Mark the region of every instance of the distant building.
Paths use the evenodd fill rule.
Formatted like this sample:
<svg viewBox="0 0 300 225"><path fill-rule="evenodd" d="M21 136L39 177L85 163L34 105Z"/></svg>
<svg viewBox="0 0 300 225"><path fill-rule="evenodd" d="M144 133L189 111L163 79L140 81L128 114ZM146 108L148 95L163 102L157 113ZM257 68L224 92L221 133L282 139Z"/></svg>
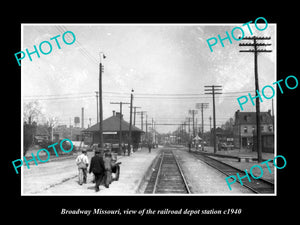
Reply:
<svg viewBox="0 0 300 225"><path fill-rule="evenodd" d="M50 140L51 136L51 131L49 127L45 125L37 125L34 137L34 142L35 144L39 144L43 142L43 141L47 141Z"/></svg>
<svg viewBox="0 0 300 225"><path fill-rule="evenodd" d="M219 127L217 127L216 130L216 139L217 143L221 142L224 143L222 142L227 142L233 138L233 133L231 131L223 129ZM209 138L210 142L209 142L212 147L213 145L213 141L214 139L213 134L214 128L212 128L210 133L210 137Z"/></svg>
<svg viewBox="0 0 300 225"><path fill-rule="evenodd" d="M113 115L107 119L103 120L103 138L104 143L119 143L120 121L120 113L115 113L115 111L113 111ZM99 143L100 138L99 129L99 123L96 124L82 131L84 135L84 143L89 145L92 144ZM128 143L130 122L129 123L122 118L121 120L122 126L122 142L127 143ZM133 145L138 144L141 140L141 136L144 132L140 129L133 125L132 126L132 141Z"/></svg>
<svg viewBox="0 0 300 225"><path fill-rule="evenodd" d="M59 140L67 138L73 141L81 141L82 139L82 135L81 131L85 129L83 128L76 127L70 126L72 127L67 127L67 125L59 125L54 128L53 129L53 141L56 142Z"/></svg>
<svg viewBox="0 0 300 225"><path fill-rule="evenodd" d="M235 147L240 148L251 148L255 144L256 132L256 112L241 112L237 110L234 117L234 125L233 129L234 143ZM265 152L274 152L274 119L271 113L271 109L267 112L260 112L260 116L261 128L260 126L262 137L262 150Z"/></svg>

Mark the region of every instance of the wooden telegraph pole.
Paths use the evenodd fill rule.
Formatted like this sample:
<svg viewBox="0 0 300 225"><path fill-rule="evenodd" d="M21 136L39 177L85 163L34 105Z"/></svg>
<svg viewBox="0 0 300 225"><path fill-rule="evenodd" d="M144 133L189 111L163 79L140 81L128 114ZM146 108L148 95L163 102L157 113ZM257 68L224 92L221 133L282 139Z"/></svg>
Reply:
<svg viewBox="0 0 300 225"><path fill-rule="evenodd" d="M196 103L196 108L201 110L202 123L201 128L202 137L203 139L204 127L204 120L203 113L203 109L208 108L208 103Z"/></svg>
<svg viewBox="0 0 300 225"><path fill-rule="evenodd" d="M131 147L132 141L132 115L133 99L133 94L134 90L132 88L131 92L131 96L130 100L131 98L130 105L130 122L129 131L128 146L128 156L130 156Z"/></svg>
<svg viewBox="0 0 300 225"><path fill-rule="evenodd" d="M99 126L99 141L101 149L102 151L103 149L103 112L102 95L102 73L104 72L104 68L102 64L102 58L104 59L107 57L102 53L104 52L100 52L100 56L99 73L99 104L100 112L99 119L100 117Z"/></svg>
<svg viewBox="0 0 300 225"><path fill-rule="evenodd" d="M96 109L97 113L97 123L99 123L99 114L98 107L99 109L98 104L98 93L100 92L96 91L95 90L96 95L96 99L97 111Z"/></svg>
<svg viewBox="0 0 300 225"><path fill-rule="evenodd" d="M134 113L133 123L134 127L136 123L136 109L138 108L142 108L140 107L134 106L133 108L134 110L133 115Z"/></svg>
<svg viewBox="0 0 300 225"><path fill-rule="evenodd" d="M122 116L123 118L122 113L122 105L125 104L129 104L131 103L121 102L112 102L109 104L119 104L120 106L120 117L119 132L119 148L121 153L122 149L122 145L121 147L122 139L122 118L123 120Z"/></svg>
<svg viewBox="0 0 300 225"><path fill-rule="evenodd" d="M257 40L269 40L272 38L270 37L260 37L254 36L252 37L245 37L241 40L253 40L253 43L240 43L239 46L253 46L254 48L255 49L242 50L238 51L241 52L254 53L254 65L255 85L255 94L259 93L259 89L258 70L257 61L258 53L263 53L272 52L272 50L259 49L256 47L261 46L269 46L272 44L266 43L257 43ZM262 156L261 135L261 130L260 123L261 125L260 116L260 102L258 97L256 97L256 130L257 140L256 145L258 157L258 162L262 162Z"/></svg>
<svg viewBox="0 0 300 225"><path fill-rule="evenodd" d="M141 112L136 112L136 114L140 114L141 116L141 129L143 132L143 120L144 116L147 111L139 111Z"/></svg>
<svg viewBox="0 0 300 225"><path fill-rule="evenodd" d="M197 110L189 110L189 114L192 114L192 123L193 123L192 128L193 130L192 129L193 138L196 137L195 130L195 114L199 113L198 112Z"/></svg>
<svg viewBox="0 0 300 225"><path fill-rule="evenodd" d="M214 154L218 153L217 152L216 139L216 123L215 106L215 94L223 94L215 91L220 91L222 90L222 86L218 85L213 85L209 86L205 86L203 87L208 88L210 89L205 89L205 91L210 91L204 94L211 94L213 98L213 134L214 150Z"/></svg>

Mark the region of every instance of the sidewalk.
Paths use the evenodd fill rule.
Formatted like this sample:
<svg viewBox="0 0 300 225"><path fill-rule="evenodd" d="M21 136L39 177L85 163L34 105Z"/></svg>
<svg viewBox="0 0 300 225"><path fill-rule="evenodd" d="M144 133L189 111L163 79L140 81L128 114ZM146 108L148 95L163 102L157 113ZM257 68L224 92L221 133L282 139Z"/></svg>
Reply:
<svg viewBox="0 0 300 225"><path fill-rule="evenodd" d="M118 162L123 163L120 165L121 169L119 181L113 181L109 188L105 188L104 186L100 186L100 191L95 193L95 185L92 181L93 175L88 173L87 184L79 185L78 182L78 175L73 176L69 179L64 179L61 183L55 184L48 188L40 191L35 194L42 195L129 195L136 194L141 183L152 162L158 154L161 148L156 149L152 149L151 153L148 152L148 149L142 147L142 150L137 151L129 156L118 156ZM74 167L74 173L77 174L77 169L78 168Z"/></svg>

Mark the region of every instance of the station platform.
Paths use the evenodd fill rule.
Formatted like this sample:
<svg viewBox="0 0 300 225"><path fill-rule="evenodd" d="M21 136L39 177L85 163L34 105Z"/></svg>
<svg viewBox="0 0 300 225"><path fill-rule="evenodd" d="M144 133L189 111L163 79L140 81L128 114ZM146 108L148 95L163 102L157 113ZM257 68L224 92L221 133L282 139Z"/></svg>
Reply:
<svg viewBox="0 0 300 225"><path fill-rule="evenodd" d="M276 175L273 174L276 174L274 166L272 162L268 162L268 166L265 164L259 164L257 161L257 152L255 152L245 149L237 149L225 151L217 151L216 155L215 153L214 155L214 149L210 146L206 146L204 151L196 151L195 149L191 149L191 152L196 153L196 152L200 152L220 161L243 171L247 170L249 171L252 166L257 164L261 166L264 171L264 177L260 179L264 179L270 182L274 183ZM265 160L273 159L275 155L274 153L270 153L262 152L262 161L267 161ZM260 171L256 170L252 172L258 177L260 175ZM268 168L270 168L272 172L273 173L269 173ZM251 160L246 160L249 159Z"/></svg>
<svg viewBox="0 0 300 225"><path fill-rule="evenodd" d="M210 146L205 146L204 151L198 150L200 152L213 155L214 156L222 157L227 158L235 158L246 157L250 157L257 160L257 152L249 150L250 149L239 149L229 150L225 150L219 151L219 149L215 155L214 152L214 148ZM273 159L275 155L274 153L270 153L262 152L262 157L264 161L269 159ZM194 148L191 149L192 152L196 152L196 149Z"/></svg>
<svg viewBox="0 0 300 225"><path fill-rule="evenodd" d="M53 185L52 187L35 194L48 195L135 195L146 176L153 161L159 153L161 148L151 149L151 153L149 153L148 148L144 148L140 149L129 156L118 156L118 162L121 162L120 169L120 176L118 181L113 181L110 185L108 189L100 184L100 191L95 193L95 185L96 184L92 183L93 178L93 174L88 174L87 183L82 185L78 185L78 176L74 177L59 184ZM74 171L78 171L76 165L74 167ZM89 156L89 161L91 158Z"/></svg>

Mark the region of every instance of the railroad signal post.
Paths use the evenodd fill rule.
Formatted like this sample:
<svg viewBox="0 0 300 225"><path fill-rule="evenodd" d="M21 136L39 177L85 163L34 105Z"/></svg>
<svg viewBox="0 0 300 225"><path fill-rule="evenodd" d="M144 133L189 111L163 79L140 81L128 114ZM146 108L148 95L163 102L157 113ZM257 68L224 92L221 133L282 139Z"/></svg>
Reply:
<svg viewBox="0 0 300 225"><path fill-rule="evenodd" d="M213 135L214 147L214 151L215 155L217 151L216 140L216 124L215 107L215 94L223 94L218 92L218 91L222 91L222 86L220 85L213 85L209 86L204 86L205 88L209 88L204 90L209 92L205 93L206 94L211 94L213 98Z"/></svg>
<svg viewBox="0 0 300 225"><path fill-rule="evenodd" d="M272 44L266 43L257 43L257 40L269 40L272 38L270 37L260 37L254 36L252 37L244 37L243 40L253 40L253 43L240 43L239 46L253 46L254 48L255 49L241 50L238 52L254 53L254 65L255 85L255 93L259 92L258 69L257 64L257 59L258 53L263 53L272 52L272 50L260 49L258 49L258 46L269 46ZM256 124L257 140L256 145L258 157L258 162L262 162L262 153L261 142L260 113L260 102L258 98L256 96Z"/></svg>

